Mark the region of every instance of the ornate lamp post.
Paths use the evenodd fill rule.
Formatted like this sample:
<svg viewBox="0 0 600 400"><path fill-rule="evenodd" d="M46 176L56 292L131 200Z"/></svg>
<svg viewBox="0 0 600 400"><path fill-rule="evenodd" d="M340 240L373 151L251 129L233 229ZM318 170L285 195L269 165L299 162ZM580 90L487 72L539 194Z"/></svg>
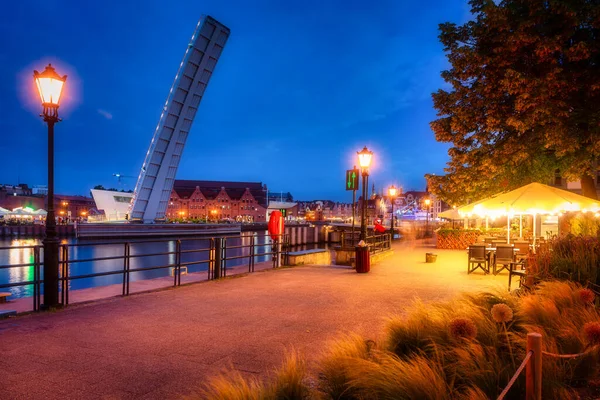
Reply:
<svg viewBox="0 0 600 400"><path fill-rule="evenodd" d="M389 198L390 196L391 206L391 238L393 241L394 237L394 200L397 194L397 190L395 186L393 184L388 190Z"/></svg>
<svg viewBox="0 0 600 400"><path fill-rule="evenodd" d="M57 238L55 214L54 209L54 124L60 121L58 114L60 99L67 76L59 76L50 63L41 74L34 70L34 79L41 99L43 110L41 115L48 126L48 211L46 220L44 246L44 309L58 306L59 260L59 254L58 250L59 242Z"/></svg>
<svg viewBox="0 0 600 400"><path fill-rule="evenodd" d="M362 173L362 207L361 230L359 240L366 240L367 236L366 213L367 209L368 185L369 168L373 154L373 152L368 150L366 146L359 152L357 152Z"/></svg>
<svg viewBox="0 0 600 400"><path fill-rule="evenodd" d="M428 198L424 200L426 207L426 232L428 235L429 231L429 216L431 200Z"/></svg>

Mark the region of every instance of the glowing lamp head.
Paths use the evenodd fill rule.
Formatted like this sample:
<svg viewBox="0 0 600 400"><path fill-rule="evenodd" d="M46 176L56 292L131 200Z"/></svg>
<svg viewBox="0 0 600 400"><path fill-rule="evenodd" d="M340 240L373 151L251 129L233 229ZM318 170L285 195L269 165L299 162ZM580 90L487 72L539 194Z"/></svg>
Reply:
<svg viewBox="0 0 600 400"><path fill-rule="evenodd" d="M429 206L431 204L431 200L429 199L425 199L424 204L425 202L425 205Z"/></svg>
<svg viewBox="0 0 600 400"><path fill-rule="evenodd" d="M58 109L62 93L67 77L66 75L62 76L58 75L53 67L49 63L43 72L34 71L34 78L43 107L43 113L45 117L51 117L58 118L57 109Z"/></svg>
<svg viewBox="0 0 600 400"><path fill-rule="evenodd" d="M357 152L359 160L359 164L361 168L365 169L369 168L373 154L373 152L367 149L366 145L360 152Z"/></svg>
<svg viewBox="0 0 600 400"><path fill-rule="evenodd" d="M391 197L395 197L397 193L397 190L395 186L393 184L388 190L389 196Z"/></svg>

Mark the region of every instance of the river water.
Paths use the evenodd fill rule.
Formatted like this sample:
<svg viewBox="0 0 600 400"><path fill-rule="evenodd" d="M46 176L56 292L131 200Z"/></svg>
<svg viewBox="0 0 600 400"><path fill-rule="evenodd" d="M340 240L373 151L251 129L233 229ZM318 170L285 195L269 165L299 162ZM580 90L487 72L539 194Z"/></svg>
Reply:
<svg viewBox="0 0 600 400"><path fill-rule="evenodd" d="M72 238L61 240L62 244L78 244L69 248L69 260L83 260L107 257L124 256L124 240L79 240ZM0 250L0 266L33 263L34 259L34 249L17 248L21 246L41 245L41 239L0 239L0 247L11 247L10 249ZM271 252L271 241L265 232L246 232L241 236L227 236L227 257L248 256L251 248L233 248L231 247L250 244L254 234L255 254ZM77 262L69 262L69 276L73 276L112 271L123 271L123 258L111 260L100 260ZM176 252L176 239L159 239L159 241L150 243L142 241L130 240L130 254L135 255ZM184 253L187 250L206 249L210 247L209 239L181 239L181 263L209 260L209 251ZM73 290L122 283L122 274L70 280L68 289ZM175 264L175 254L130 257L130 269ZM32 266L0 269L0 284L32 281L34 275ZM169 276L169 268L130 273L130 281L134 281ZM33 285L27 285L0 289L0 291L11 291L13 298L33 296ZM227 268L242 265L248 265L248 257L227 260ZM207 271L208 262L188 266L188 273ZM255 263L272 260L270 255L255 256Z"/></svg>

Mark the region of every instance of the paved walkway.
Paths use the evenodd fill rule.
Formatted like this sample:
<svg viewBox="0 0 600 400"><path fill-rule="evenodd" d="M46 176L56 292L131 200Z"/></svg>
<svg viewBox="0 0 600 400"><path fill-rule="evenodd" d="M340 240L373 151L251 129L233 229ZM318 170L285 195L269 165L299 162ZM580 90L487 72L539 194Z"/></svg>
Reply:
<svg viewBox="0 0 600 400"><path fill-rule="evenodd" d="M387 316L404 312L406 306L417 296L427 301L446 299L461 291L506 286L506 272L496 277L466 273L466 252L437 250L438 259L435 264L424 264L426 248L395 245L395 254L374 266L370 274L357 274L351 269L329 266L310 266L260 272L245 276L76 306L58 312L25 316L0 322L0 399L129 399L133 398L170 399L193 393L210 376L228 367L263 377L280 364L285 349L293 347L312 360L317 359L326 342L343 332L353 331L375 339L380 335Z"/></svg>

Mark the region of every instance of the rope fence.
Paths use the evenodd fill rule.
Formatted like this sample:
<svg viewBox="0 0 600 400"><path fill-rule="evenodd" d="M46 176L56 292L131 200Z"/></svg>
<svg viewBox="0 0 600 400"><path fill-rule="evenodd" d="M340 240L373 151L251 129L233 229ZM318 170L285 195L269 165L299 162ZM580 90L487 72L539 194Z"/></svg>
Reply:
<svg viewBox="0 0 600 400"><path fill-rule="evenodd" d="M525 368L526 370L526 400L541 400L542 396L542 355L563 359L575 359L588 353L586 352L575 354L559 354L547 352L542 350L542 335L538 333L527 333L526 355L519 367L497 399L498 400L503 400L516 381Z"/></svg>

